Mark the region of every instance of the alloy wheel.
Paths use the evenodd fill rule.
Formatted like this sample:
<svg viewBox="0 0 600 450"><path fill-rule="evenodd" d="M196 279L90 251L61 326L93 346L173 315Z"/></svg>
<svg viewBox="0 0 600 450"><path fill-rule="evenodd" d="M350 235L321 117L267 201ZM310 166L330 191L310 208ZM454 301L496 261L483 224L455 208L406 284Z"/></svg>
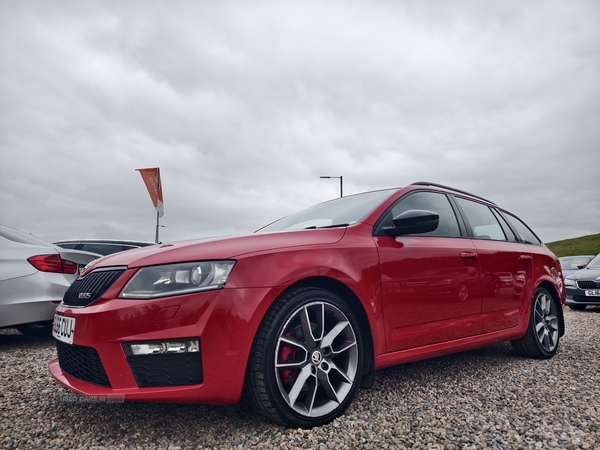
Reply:
<svg viewBox="0 0 600 450"><path fill-rule="evenodd" d="M343 312L337 307L328 302L316 301L301 306L293 312L285 323L277 339L275 355L275 374L279 391L288 406L300 415L312 418L323 417L338 408L351 391L357 380L359 357L357 339L351 323Z"/></svg>
<svg viewBox="0 0 600 450"><path fill-rule="evenodd" d="M545 351L550 352L554 351L557 345L559 336L559 321L555 303L546 292L539 292L534 305L534 311L535 331L538 341Z"/></svg>

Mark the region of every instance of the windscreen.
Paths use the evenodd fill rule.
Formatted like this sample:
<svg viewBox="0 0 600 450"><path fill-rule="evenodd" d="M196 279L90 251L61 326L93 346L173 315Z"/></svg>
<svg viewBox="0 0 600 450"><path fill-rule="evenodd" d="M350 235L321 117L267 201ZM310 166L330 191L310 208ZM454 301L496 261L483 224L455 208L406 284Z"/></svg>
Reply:
<svg viewBox="0 0 600 450"><path fill-rule="evenodd" d="M581 257L567 257L559 258L560 265L563 270L575 270L579 269L579 266L587 264L592 258L592 256L583 256Z"/></svg>
<svg viewBox="0 0 600 450"><path fill-rule="evenodd" d="M598 254L587 264L586 268L591 269L589 268L593 268L595 269L600 268L600 254Z"/></svg>
<svg viewBox="0 0 600 450"><path fill-rule="evenodd" d="M316 205L304 210L281 219L257 231L260 232L266 232L307 229L339 227L337 226L349 226L358 222L383 201L397 191L396 189L386 189L388 190L375 191L336 199Z"/></svg>

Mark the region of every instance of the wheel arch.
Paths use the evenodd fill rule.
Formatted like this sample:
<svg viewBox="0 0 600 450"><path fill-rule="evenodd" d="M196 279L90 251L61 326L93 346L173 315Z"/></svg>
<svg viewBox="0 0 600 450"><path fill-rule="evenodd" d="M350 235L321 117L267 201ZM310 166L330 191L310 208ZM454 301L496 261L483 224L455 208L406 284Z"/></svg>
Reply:
<svg viewBox="0 0 600 450"><path fill-rule="evenodd" d="M374 359L374 344L372 330L367 313L359 297L346 285L340 281L331 278L318 276L303 279L296 282L287 287L280 295L281 296L293 289L305 287L315 287L327 290L337 295L346 302L356 316L360 326L364 341L363 343L366 350L366 355L363 361L363 376L360 384L361 388L370 388L374 381L374 374L375 370Z"/></svg>

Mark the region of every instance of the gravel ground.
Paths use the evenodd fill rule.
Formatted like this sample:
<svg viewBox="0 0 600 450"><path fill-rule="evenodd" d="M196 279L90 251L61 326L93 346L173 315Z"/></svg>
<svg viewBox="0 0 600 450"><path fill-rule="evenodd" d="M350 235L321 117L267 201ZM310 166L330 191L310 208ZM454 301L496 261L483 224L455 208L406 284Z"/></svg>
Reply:
<svg viewBox="0 0 600 450"><path fill-rule="evenodd" d="M52 337L32 338L11 330L0 330L0 368L2 380L0 395L0 448L173 449L219 448L343 448L390 449L405 448L460 449L567 448L600 449L600 308L589 308L581 313L565 309L567 332L555 357L547 362L517 357L508 343L440 358L403 365L377 372L375 386L369 390L361 390L346 414L329 425L310 430L288 429L266 422L245 403L229 407L132 403L90 403L64 389L49 376L46 365L56 354Z"/></svg>

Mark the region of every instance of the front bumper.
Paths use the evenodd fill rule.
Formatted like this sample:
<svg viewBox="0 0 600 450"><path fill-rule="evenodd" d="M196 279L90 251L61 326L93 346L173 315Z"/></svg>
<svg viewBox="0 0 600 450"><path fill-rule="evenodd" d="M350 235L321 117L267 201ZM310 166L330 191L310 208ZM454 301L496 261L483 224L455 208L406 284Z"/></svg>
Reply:
<svg viewBox="0 0 600 450"><path fill-rule="evenodd" d="M73 335L73 347L68 347L69 353L76 353L85 348L85 354L97 354L96 364L105 375L106 379L83 375L64 360L61 368L61 352L59 348L59 358L49 363L49 371L55 379L70 390L86 396L138 401L225 404L237 403L241 395L248 357L256 331L273 295L270 288L251 288L247 289L225 289L152 300L101 299L84 308L77 308L60 305L55 313L76 319ZM152 387L140 382L140 370L152 370L154 354L147 356L146 366L133 369L123 347L123 343L172 340L199 339L200 351L190 356L201 358L201 378L190 378L190 385ZM163 373L169 374L170 364L162 359ZM86 371L90 363L85 357L80 364ZM71 344L59 343L63 348Z"/></svg>
<svg viewBox="0 0 600 450"><path fill-rule="evenodd" d="M589 306L600 305L600 296L590 296L586 295L586 290L578 288L570 287L566 287L566 301L567 305L582 305ZM600 290L599 288L594 290Z"/></svg>

